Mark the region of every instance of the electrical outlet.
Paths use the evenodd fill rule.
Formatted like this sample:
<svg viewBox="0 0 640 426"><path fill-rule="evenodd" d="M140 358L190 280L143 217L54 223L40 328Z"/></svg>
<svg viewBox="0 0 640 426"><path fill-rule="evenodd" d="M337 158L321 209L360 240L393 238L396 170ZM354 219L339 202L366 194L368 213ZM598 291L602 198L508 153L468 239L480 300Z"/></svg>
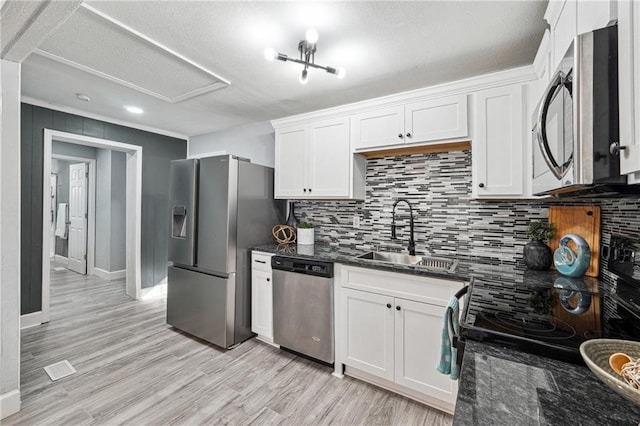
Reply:
<svg viewBox="0 0 640 426"><path fill-rule="evenodd" d="M354 215L353 218L353 227L356 228L360 228L360 217L358 215Z"/></svg>

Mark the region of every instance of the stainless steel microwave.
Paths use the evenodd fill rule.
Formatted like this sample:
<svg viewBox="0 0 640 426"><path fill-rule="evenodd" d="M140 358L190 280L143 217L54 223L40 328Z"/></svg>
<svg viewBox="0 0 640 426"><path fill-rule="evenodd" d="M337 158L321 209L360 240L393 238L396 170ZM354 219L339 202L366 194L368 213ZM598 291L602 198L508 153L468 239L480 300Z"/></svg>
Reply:
<svg viewBox="0 0 640 426"><path fill-rule="evenodd" d="M620 175L618 101L618 55L617 24L576 36L566 53L537 107L533 117L533 192L537 195L571 195L612 192L617 192L621 185L626 184L626 177Z"/></svg>

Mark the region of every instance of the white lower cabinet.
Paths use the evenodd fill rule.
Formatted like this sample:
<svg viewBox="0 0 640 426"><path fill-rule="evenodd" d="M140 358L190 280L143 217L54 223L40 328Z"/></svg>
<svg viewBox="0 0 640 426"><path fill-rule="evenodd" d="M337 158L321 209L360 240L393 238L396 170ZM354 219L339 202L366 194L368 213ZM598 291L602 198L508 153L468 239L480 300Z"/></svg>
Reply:
<svg viewBox="0 0 640 426"><path fill-rule="evenodd" d="M273 310L272 281L271 258L273 254L253 251L252 256L251 287L251 326L252 332L256 333L260 339L269 343L273 343Z"/></svg>
<svg viewBox="0 0 640 426"><path fill-rule="evenodd" d="M344 364L352 366L361 370L392 381L394 377L394 316L392 308L394 298L372 293L347 289L342 289L343 327L343 345L345 353Z"/></svg>
<svg viewBox="0 0 640 426"><path fill-rule="evenodd" d="M345 365L345 373L397 392L447 412L453 412L457 395L457 382L435 370L439 360L443 317L446 303L425 303L438 298L446 301L462 286L462 282L441 280L340 265L337 276L339 281L339 315L337 319L337 333L340 338L337 353L337 362ZM380 286L383 281L388 283L387 291ZM364 290L370 283L375 292Z"/></svg>
<svg viewBox="0 0 640 426"><path fill-rule="evenodd" d="M401 385L422 393L431 395L454 406L456 397L455 386L456 382L451 380L450 377L436 371L435 367L438 363L439 359L442 330L442 317L446 308L441 306L419 303L402 299L395 299L395 382Z"/></svg>

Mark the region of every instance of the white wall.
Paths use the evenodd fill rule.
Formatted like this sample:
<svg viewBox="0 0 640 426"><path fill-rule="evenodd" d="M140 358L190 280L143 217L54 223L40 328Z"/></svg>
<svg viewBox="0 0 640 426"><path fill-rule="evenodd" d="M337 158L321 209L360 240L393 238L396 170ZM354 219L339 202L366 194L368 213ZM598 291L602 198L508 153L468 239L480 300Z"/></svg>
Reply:
<svg viewBox="0 0 640 426"><path fill-rule="evenodd" d="M231 154L236 155L250 159L252 163L274 167L275 149L275 136L273 128L269 121L265 121L237 127L228 130L191 137L188 143L188 156L191 158L203 157L210 153L219 154Z"/></svg>
<svg viewBox="0 0 640 426"><path fill-rule="evenodd" d="M20 128L20 64L1 59L0 64L0 245L0 420L18 411L20 407L19 378L20 374L19 363L20 338L19 331L20 297Z"/></svg>

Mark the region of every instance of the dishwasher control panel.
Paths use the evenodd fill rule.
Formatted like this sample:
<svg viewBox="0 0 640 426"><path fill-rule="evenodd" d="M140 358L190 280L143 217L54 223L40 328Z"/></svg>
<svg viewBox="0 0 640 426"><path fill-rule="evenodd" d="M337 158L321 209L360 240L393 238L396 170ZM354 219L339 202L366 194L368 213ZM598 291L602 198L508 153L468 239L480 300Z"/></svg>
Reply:
<svg viewBox="0 0 640 426"><path fill-rule="evenodd" d="M271 262L272 269L276 270L280 270L323 277L332 278L333 276L333 263L329 262L318 261L311 259L302 259L277 256L273 256Z"/></svg>

